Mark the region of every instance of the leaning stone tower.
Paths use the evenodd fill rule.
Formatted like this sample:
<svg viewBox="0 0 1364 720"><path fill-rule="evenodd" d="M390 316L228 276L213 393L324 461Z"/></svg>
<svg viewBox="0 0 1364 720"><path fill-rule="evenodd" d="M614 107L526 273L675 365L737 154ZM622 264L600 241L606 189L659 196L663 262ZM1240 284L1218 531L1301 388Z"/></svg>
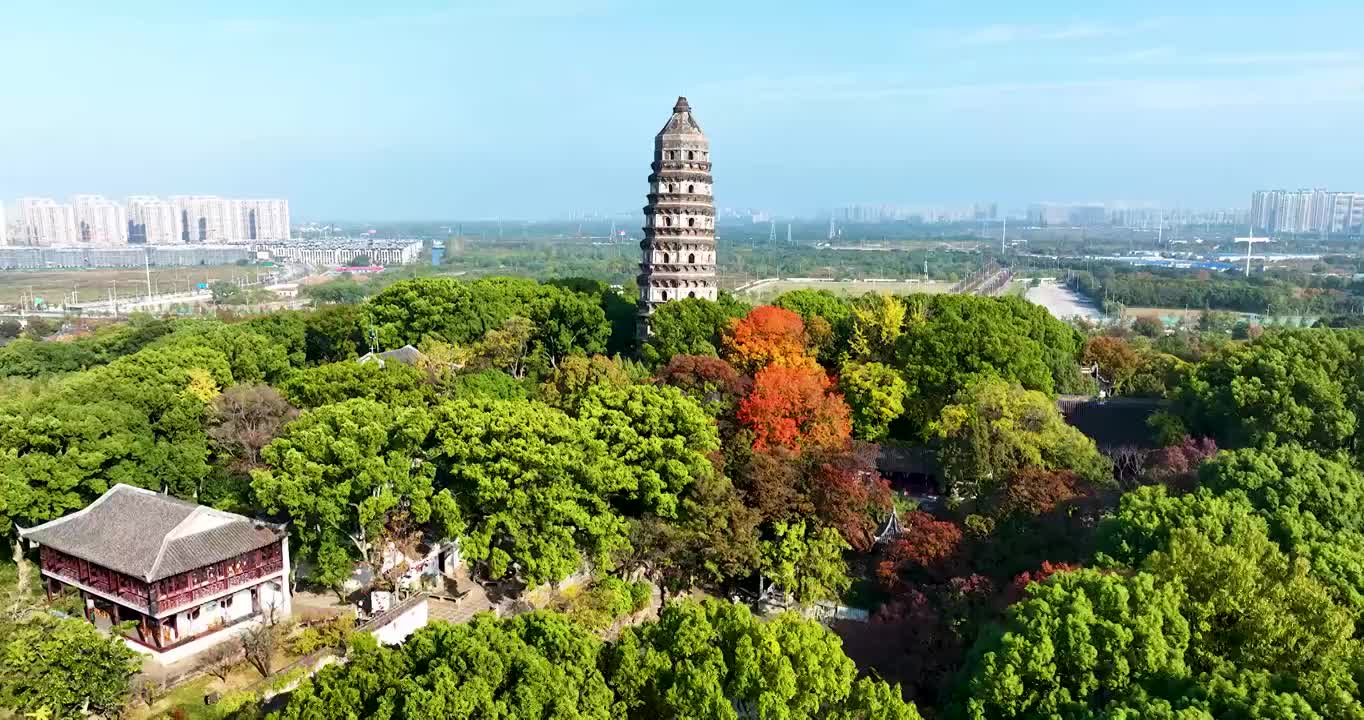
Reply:
<svg viewBox="0 0 1364 720"><path fill-rule="evenodd" d="M679 97L669 120L655 138L652 169L644 214L641 271L637 278L639 290L639 333L642 338L650 335L649 318L662 303L689 297L701 298L714 301L717 297L715 274L715 217L708 141L693 116L686 97Z"/></svg>

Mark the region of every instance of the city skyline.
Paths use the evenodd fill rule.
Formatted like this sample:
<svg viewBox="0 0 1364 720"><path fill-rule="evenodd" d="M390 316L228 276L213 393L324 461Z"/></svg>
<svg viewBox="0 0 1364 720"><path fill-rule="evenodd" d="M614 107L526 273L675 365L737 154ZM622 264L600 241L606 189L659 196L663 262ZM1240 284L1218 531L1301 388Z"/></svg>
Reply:
<svg viewBox="0 0 1364 720"><path fill-rule="evenodd" d="M122 205L101 195L79 194L64 203L49 197L25 196L18 200L12 235L6 243L4 233L0 231L0 245L51 247L120 247L130 245L178 245L289 240L291 233L289 201L281 198L229 198L212 195L172 195L163 200L157 196L143 195L129 196ZM5 225L3 207L0 203L0 227Z"/></svg>
<svg viewBox="0 0 1364 720"><path fill-rule="evenodd" d="M796 216L859 198L910 198L940 205L986 197L1012 208L1035 202L1034 192L1060 198L1143 197L1166 206L1236 207L1257 187L1353 187L1364 168L1364 148L1343 141L1364 118L1364 60L1355 29L1364 24L1364 7L1333 1L1293 7L1215 0L1197 6L1161 0L1115 11L1071 1L1031 7L992 1L965 8L782 6L693 2L684 7L594 0L511 2L492 7L406 2L379 10L312 2L281 7L252 0L208 7L145 1L112 7L92 2L11 7L0 25L0 57L21 68L4 91L8 106L26 109L0 119L1 197L62 195L77 187L101 187L110 197L211 186L226 194L291 197L299 217L349 219L562 216L587 208L635 209L641 183L634 163L655 123L653 109L683 93L704 110L724 164L716 203ZM623 62L640 39L689 48L676 62ZM555 186L552 198L531 203L525 186ZM99 60L68 48L100 47Z"/></svg>

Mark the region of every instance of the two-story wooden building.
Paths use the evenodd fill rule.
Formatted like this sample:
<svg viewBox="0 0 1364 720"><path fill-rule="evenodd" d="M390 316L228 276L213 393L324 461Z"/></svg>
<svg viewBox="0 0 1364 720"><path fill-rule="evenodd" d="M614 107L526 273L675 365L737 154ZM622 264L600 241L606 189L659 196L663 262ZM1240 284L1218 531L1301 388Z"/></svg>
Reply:
<svg viewBox="0 0 1364 720"><path fill-rule="evenodd" d="M87 620L106 628L132 620L136 629L124 637L132 647L167 663L183 659L227 639L251 622L287 617L290 610L288 542L286 528L172 498L155 492L121 484L114 486L83 510L19 532L21 538L40 546L40 573L48 596L78 591Z"/></svg>

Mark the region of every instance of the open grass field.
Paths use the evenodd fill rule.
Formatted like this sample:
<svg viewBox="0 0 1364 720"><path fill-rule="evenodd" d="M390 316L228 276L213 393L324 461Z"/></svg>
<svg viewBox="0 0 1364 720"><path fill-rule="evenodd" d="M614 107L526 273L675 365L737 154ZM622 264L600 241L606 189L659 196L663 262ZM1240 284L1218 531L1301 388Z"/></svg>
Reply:
<svg viewBox="0 0 1364 720"><path fill-rule="evenodd" d="M1181 319L1188 325L1196 325L1204 310L1197 309L1143 307L1126 307L1123 311L1124 320L1130 321L1140 317L1152 317L1162 321L1168 326L1177 324ZM1224 314L1233 316L1238 320L1244 320L1255 324L1301 326L1309 326L1319 318L1315 315L1303 316L1294 315L1268 316L1251 313L1228 311L1216 311Z"/></svg>
<svg viewBox="0 0 1364 720"><path fill-rule="evenodd" d="M107 297L116 286L118 297L142 296L146 290L146 276L142 269L96 269L82 270L64 269L57 270L0 271L0 305L14 305L33 295L51 305L61 304L74 290L78 300L91 300ZM154 291L160 292L185 291L188 285L238 277L254 278L255 268L234 265L168 268L152 268L150 272Z"/></svg>
<svg viewBox="0 0 1364 720"><path fill-rule="evenodd" d="M800 289L828 290L835 294L845 296L858 296L874 292L901 295L920 293L941 293L949 291L954 283L942 281L899 280L882 282L871 282L863 280L848 280L783 279L762 283L738 294L756 302L767 302L785 292Z"/></svg>

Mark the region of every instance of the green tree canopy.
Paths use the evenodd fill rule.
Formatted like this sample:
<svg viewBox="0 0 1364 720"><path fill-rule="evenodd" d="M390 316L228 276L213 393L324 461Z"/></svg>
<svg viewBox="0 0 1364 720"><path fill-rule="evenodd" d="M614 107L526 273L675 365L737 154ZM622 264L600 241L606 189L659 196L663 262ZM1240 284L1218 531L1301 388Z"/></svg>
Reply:
<svg viewBox="0 0 1364 720"><path fill-rule="evenodd" d="M283 377L290 368L290 347L278 340L253 331L244 324L230 325L215 321L201 321L196 323L183 326L153 344L153 348L187 348L202 347L218 351L225 356L234 379L240 382L275 382Z"/></svg>
<svg viewBox="0 0 1364 720"><path fill-rule="evenodd" d="M1045 309L1018 298L1001 299L954 295L935 295L910 297L903 331L896 341L892 364L903 376L908 386L907 419L911 431L923 431L954 395L981 377L997 377L1049 395L1054 390L1059 372L1074 372L1080 340L1077 331L1049 316Z"/></svg>
<svg viewBox="0 0 1364 720"><path fill-rule="evenodd" d="M703 604L675 603L663 608L658 621L624 630L619 640L605 651L602 664L609 684L615 692L619 717L642 720L658 718L688 718L813 720L820 717L854 720L916 720L919 714L899 697L898 690L873 679L858 680L855 665L843 654L839 640L823 627L789 612L763 623L741 605L709 601Z"/></svg>
<svg viewBox="0 0 1364 720"><path fill-rule="evenodd" d="M1287 547L1293 547L1305 539L1329 537L1340 531L1364 531L1364 475L1348 463L1327 458L1295 445L1223 451L1204 464L1200 471L1201 484L1219 495L1240 490L1271 525L1275 539Z"/></svg>
<svg viewBox="0 0 1364 720"><path fill-rule="evenodd" d="M890 367L877 363L849 363L844 365L839 376L838 387L852 411L853 436L861 440L874 441L882 439L888 435L890 424L904 412L904 399L907 388L904 379Z"/></svg>
<svg viewBox="0 0 1364 720"><path fill-rule="evenodd" d="M425 460L425 448L434 423L429 413L422 407L394 407L371 400L357 399L310 410L285 427L281 436L265 448L262 454L270 468L253 472L253 487L258 503L271 512L286 511L302 552L313 553L326 542L352 545L357 555L378 575L387 542L403 531L408 520L419 528L429 528L436 537L454 537L461 529L459 510L449 492L433 488L436 467Z"/></svg>
<svg viewBox="0 0 1364 720"><path fill-rule="evenodd" d="M539 402L474 398L451 401L436 407L433 458L440 468L439 484L457 497L469 525L460 549L466 558L481 564L488 575L495 578L518 575L532 585L563 579L579 567L583 554L605 568L613 552L627 545L625 521L612 505L612 500L632 496L639 490L637 478L585 424Z"/></svg>
<svg viewBox="0 0 1364 720"><path fill-rule="evenodd" d="M314 364L354 360L367 344L363 309L354 305L333 305L321 308L308 315L305 321L304 346L307 362Z"/></svg>
<svg viewBox="0 0 1364 720"><path fill-rule="evenodd" d="M667 303L658 308L650 319L650 326L653 334L641 349L641 354L645 361L655 366L665 364L675 355L693 355L718 356L723 334L729 327L730 319L746 316L748 308L723 292L717 301L689 298Z"/></svg>
<svg viewBox="0 0 1364 720"><path fill-rule="evenodd" d="M577 415L636 477L633 490L627 500L637 508L664 517L676 517L679 497L696 479L710 476L714 469L707 455L719 450L720 443L715 424L699 405L676 388L664 386L638 385L623 387L599 384L590 389L579 407Z"/></svg>
<svg viewBox="0 0 1364 720"><path fill-rule="evenodd" d="M1191 528L1175 529L1166 548L1152 555L1143 566L1146 571L1183 589L1182 614L1189 622L1191 637L1187 659L1195 671L1211 671L1228 664L1239 669L1265 671L1297 679L1328 673L1346 664L1354 648L1350 641L1354 628L1349 613L1335 604L1326 588L1308 575L1308 562L1291 560L1259 528L1229 542L1215 540Z"/></svg>
<svg viewBox="0 0 1364 720"><path fill-rule="evenodd" d="M540 400L575 415L578 405L584 400L590 389L597 385L602 384L617 388L627 387L643 377L643 369L619 358L610 358L600 355L590 356L575 355L563 359L550 376L540 387Z"/></svg>
<svg viewBox="0 0 1364 720"><path fill-rule="evenodd" d="M54 618L44 615L36 615L23 621L0 625L0 706L28 717L64 718L85 716L87 712L100 717L119 717L126 699L132 677L141 667L139 656L120 639L106 635L84 620Z"/></svg>
<svg viewBox="0 0 1364 720"><path fill-rule="evenodd" d="M814 521L799 520L792 522L777 521L772 524L771 538L759 542L760 570L770 581L790 594L798 603L807 604L821 600L836 600L847 590L851 583L842 554L851 548L839 531L831 527L821 527Z"/></svg>
<svg viewBox="0 0 1364 720"><path fill-rule="evenodd" d="M388 718L398 720L465 717L492 720L519 720L523 718L555 718L561 720L608 720L619 716L612 710L613 695L597 665L602 642L561 614L537 612L502 621L485 612L466 624L434 623L423 628L401 645L390 649L365 640L353 648L346 664L327 667L293 693L278 717L282 720L348 720L352 718Z"/></svg>
<svg viewBox="0 0 1364 720"><path fill-rule="evenodd" d="M366 303L367 325L374 325L380 346L394 348L407 344L418 346L433 342L467 345L500 328L512 317L528 318L533 325L531 339L537 356L550 367L572 352L599 353L605 350L611 327L597 299L562 287L540 284L527 278L482 278L468 283L449 278L422 278L395 283Z"/></svg>
<svg viewBox="0 0 1364 720"><path fill-rule="evenodd" d="M396 720L442 717L503 719L554 718L561 720L687 718L790 720L918 720L918 712L900 698L898 689L869 678L858 679L855 665L843 654L838 638L820 625L789 612L765 623L740 606L711 601L704 604L675 602L662 609L659 620L628 628L609 646L560 613L539 611L504 620L485 613L462 625L436 623L420 630L399 647L379 647L369 639L357 641L346 664L327 667L293 693L278 717L285 720L381 717Z"/></svg>
<svg viewBox="0 0 1364 720"><path fill-rule="evenodd" d="M1172 533L1182 529L1190 529L1217 542L1233 544L1250 535L1267 532L1267 524L1242 495L1219 496L1206 489L1184 495L1171 495L1164 486L1156 485L1138 488L1123 495L1117 513L1101 523L1099 544L1101 552L1122 564L1133 567L1140 566L1147 557L1167 546Z"/></svg>
<svg viewBox="0 0 1364 720"><path fill-rule="evenodd" d="M1142 573L1131 576L1084 570L1053 574L1047 581L1029 586L1029 597L1011 607L1002 626L981 637L968 662L968 675L958 700L960 715L971 718L1093 717L1107 709L1109 699L1147 681L1169 676L1182 677L1188 673L1185 658L1191 635L1189 623L1181 614L1179 586L1160 584L1154 576Z"/></svg>
<svg viewBox="0 0 1364 720"><path fill-rule="evenodd" d="M943 442L941 460L948 483L954 492L973 494L978 490L988 491L1011 475L1027 467L1072 471L1091 483L1108 484L1112 481L1110 464L1097 450L1092 440L1065 422L1053 401L1041 392L1031 391L1002 380L980 380L958 393L930 427L932 433Z"/></svg>
<svg viewBox="0 0 1364 720"><path fill-rule="evenodd" d="M434 400L435 393L420 370L398 362L380 363L368 362L363 364L349 360L302 369L291 374L279 387L283 395L294 405L304 408L313 408L354 399L367 399L397 406L415 406L426 405Z"/></svg>
<svg viewBox="0 0 1364 720"><path fill-rule="evenodd" d="M1358 424L1345 381L1352 373L1350 352L1346 344L1330 330L1278 330L1266 333L1254 342L1229 344L1190 368L1172 394L1191 434L1216 438L1221 447L1239 447L1294 443L1325 453L1350 447Z"/></svg>
<svg viewBox="0 0 1364 720"><path fill-rule="evenodd" d="M486 397L504 400L513 400L526 399L530 393L524 383L499 370L489 369L475 372L465 372L455 375L450 385L449 393L455 397L461 398Z"/></svg>

